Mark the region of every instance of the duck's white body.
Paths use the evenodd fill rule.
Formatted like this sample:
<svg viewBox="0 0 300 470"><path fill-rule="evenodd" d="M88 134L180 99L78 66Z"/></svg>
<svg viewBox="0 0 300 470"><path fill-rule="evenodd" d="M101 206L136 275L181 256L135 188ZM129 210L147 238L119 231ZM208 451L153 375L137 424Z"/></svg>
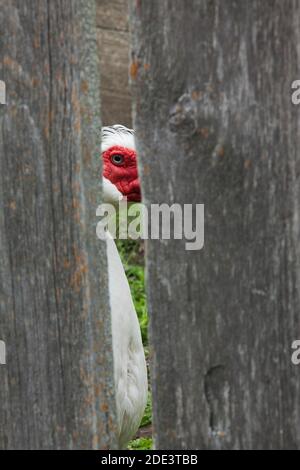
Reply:
<svg viewBox="0 0 300 470"><path fill-rule="evenodd" d="M125 448L129 440L133 438L140 424L146 406L148 389L147 378L147 370L139 323L133 302L127 278L115 243L111 235L107 231L107 251L110 301L112 321L112 334L114 361L115 390L118 424L119 448ZM107 179L103 177L103 192L105 202L116 204L121 200L123 196L114 185ZM118 130L117 136L122 144L134 146L133 134L122 133L123 126L116 126ZM115 128L108 128L108 136L102 140L102 151L108 148L111 143L115 143L115 136L111 130Z"/></svg>
<svg viewBox="0 0 300 470"><path fill-rule="evenodd" d="M133 438L140 424L143 415L147 400L147 371L140 329L138 320L131 296L129 285L114 241L108 232L107 241L107 249L110 301L112 320L112 332L114 363L115 392L117 409L119 444L120 448L125 448L129 440Z"/></svg>

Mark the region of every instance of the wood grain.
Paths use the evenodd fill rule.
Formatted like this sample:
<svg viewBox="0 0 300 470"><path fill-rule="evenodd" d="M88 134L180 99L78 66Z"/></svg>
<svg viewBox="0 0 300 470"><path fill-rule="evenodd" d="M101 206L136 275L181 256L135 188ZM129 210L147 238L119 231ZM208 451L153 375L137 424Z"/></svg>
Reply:
<svg viewBox="0 0 300 470"><path fill-rule="evenodd" d="M115 415L111 342L105 247L97 240L95 211L101 197L100 133L99 66L97 49L94 2L90 0L59 0L10 1L0 0L0 7L0 75L7 85L7 105L0 108L0 335L6 344L6 365L0 367L0 449L94 449L115 447Z"/></svg>
<svg viewBox="0 0 300 470"><path fill-rule="evenodd" d="M129 41L128 18L128 0L97 0L97 29L98 45L100 53L101 77L101 88L102 120L104 125L112 125L118 123L131 127L132 125L131 110L131 97L129 87Z"/></svg>
<svg viewBox="0 0 300 470"><path fill-rule="evenodd" d="M300 372L291 362L291 344L300 334L299 266L300 262L299 110L291 104L291 82L299 77L300 3L292 0L280 1L189 0L188 4L179 0L131 1L132 21L132 78L138 146L145 203L205 203L205 248L198 252L186 252L182 241L149 241L147 251L149 308L151 317L152 377L154 400L154 432L157 449L300 449Z"/></svg>

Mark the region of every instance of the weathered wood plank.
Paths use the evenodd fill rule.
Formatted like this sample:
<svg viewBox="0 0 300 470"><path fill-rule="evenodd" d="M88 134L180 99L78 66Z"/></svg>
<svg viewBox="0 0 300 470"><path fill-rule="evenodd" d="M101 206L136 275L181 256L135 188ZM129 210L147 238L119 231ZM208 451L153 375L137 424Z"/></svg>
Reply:
<svg viewBox="0 0 300 470"><path fill-rule="evenodd" d="M128 0L96 0L97 10L97 26L104 29L109 29L119 31L128 31Z"/></svg>
<svg viewBox="0 0 300 470"><path fill-rule="evenodd" d="M291 343L299 336L300 326L299 268L300 264L299 182L300 148L299 110L291 105L291 82L299 77L300 3L293 1L190 0L187 4L179 0L132 1L133 60L132 73L135 101L135 120L144 196L147 203L160 202L205 203L205 248L199 252L187 252L180 241L148 241L148 262L149 303L153 357L154 428L157 448L165 449L247 449L300 448L300 372L291 362Z"/></svg>
<svg viewBox="0 0 300 470"><path fill-rule="evenodd" d="M102 89L101 101L102 107L102 120L103 124L110 125L117 123L120 123L130 128L132 127L131 114L131 97L126 95L120 94L114 91Z"/></svg>
<svg viewBox="0 0 300 470"><path fill-rule="evenodd" d="M101 1L97 1L97 32L99 51L101 51L100 57L101 73L101 87L102 119L104 125L110 125L118 123L131 127L132 126L131 109L131 98L128 81L129 55L128 7L128 0Z"/></svg>
<svg viewBox="0 0 300 470"><path fill-rule="evenodd" d="M0 367L0 449L48 449L105 448L115 446L115 418L110 323L107 293L106 255L104 247L96 238L95 229L96 223L95 212L100 197L100 111L97 48L94 4L93 0L11 1L0 0L0 76L7 84L7 105L0 110L0 337L6 344L6 365Z"/></svg>
<svg viewBox="0 0 300 470"><path fill-rule="evenodd" d="M110 90L123 95L129 95L128 71L129 67L129 32L118 32L117 34L112 30L98 29L97 32L99 51L102 51L100 60L101 66L101 87L106 90Z"/></svg>

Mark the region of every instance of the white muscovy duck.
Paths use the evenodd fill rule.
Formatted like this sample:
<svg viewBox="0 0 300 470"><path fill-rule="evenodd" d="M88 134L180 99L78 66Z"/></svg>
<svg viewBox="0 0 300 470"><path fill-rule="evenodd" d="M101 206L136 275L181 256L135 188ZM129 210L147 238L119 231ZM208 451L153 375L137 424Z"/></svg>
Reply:
<svg viewBox="0 0 300 470"><path fill-rule="evenodd" d="M110 300L112 320L112 334L114 361L115 390L117 410L119 446L125 448L130 439L134 436L140 424L146 405L148 388L146 363L139 324L129 286L117 248L113 239L108 231L107 236L107 250ZM138 179L137 160L134 139L134 132L121 125L115 125L110 127L103 127L102 132L103 184L103 196L104 202L117 203L124 197L129 201L139 202L141 198L140 184Z"/></svg>

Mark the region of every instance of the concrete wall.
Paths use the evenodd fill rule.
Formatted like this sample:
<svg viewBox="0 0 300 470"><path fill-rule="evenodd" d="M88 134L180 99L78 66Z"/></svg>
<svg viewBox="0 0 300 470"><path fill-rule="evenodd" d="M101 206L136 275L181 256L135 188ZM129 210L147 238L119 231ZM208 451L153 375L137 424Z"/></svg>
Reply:
<svg viewBox="0 0 300 470"><path fill-rule="evenodd" d="M131 101L128 80L129 54L128 8L128 0L97 0L97 32L100 55L101 71L101 87L102 119L103 125L109 125L117 123L131 126Z"/></svg>

